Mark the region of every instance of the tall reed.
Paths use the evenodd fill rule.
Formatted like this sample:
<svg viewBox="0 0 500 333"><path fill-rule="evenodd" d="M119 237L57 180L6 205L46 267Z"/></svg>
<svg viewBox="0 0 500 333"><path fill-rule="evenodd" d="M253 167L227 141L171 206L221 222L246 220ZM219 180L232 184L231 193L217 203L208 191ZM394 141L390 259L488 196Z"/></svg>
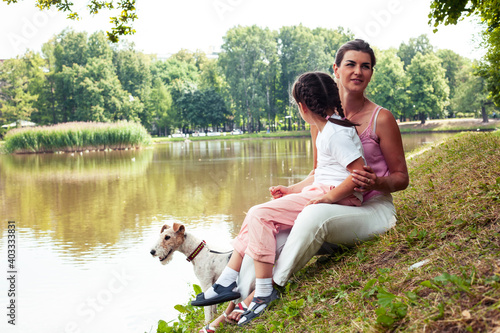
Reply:
<svg viewBox="0 0 500 333"><path fill-rule="evenodd" d="M145 128L140 124L132 122L121 121L114 123L78 122L63 123L55 125L16 129L9 131L5 137L5 141L4 148L7 153L27 153L66 152L90 150L137 148L151 143L151 137Z"/></svg>

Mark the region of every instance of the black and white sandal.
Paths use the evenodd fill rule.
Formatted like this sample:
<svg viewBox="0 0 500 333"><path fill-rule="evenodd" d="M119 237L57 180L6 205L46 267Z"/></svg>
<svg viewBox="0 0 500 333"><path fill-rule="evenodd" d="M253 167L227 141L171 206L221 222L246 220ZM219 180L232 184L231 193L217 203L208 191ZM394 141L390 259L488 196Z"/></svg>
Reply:
<svg viewBox="0 0 500 333"><path fill-rule="evenodd" d="M240 293L232 291L237 287L236 281L227 287L223 287L222 285L216 284L213 285L214 292L216 293L216 296L209 298L205 298L204 292L197 295L195 300L191 301L191 306L205 306L217 304L236 299L241 297Z"/></svg>
<svg viewBox="0 0 500 333"><path fill-rule="evenodd" d="M271 295L266 297L254 297L252 301L253 306L243 313L238 323L238 326L243 326L247 324L262 314L272 301L279 299L278 292L276 289L273 289Z"/></svg>

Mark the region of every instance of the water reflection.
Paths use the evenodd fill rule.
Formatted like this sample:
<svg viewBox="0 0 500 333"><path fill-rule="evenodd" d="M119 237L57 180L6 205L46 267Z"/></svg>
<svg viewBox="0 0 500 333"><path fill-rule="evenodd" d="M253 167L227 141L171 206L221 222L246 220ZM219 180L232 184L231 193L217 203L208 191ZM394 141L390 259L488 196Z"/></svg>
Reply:
<svg viewBox="0 0 500 333"><path fill-rule="evenodd" d="M2 191L0 193L4 218L21 221L23 226L32 229L35 235L41 232L46 232L57 241L72 244L70 251L81 253L103 244L113 245L118 241L120 234L129 230L140 232L139 226L151 224L153 217L160 219L170 216L183 223L210 224L208 217L223 214L231 217L231 227L238 229L245 211L256 202L268 199L267 187L278 182L284 177L289 182L302 177L310 169L310 146L306 140L269 140L264 142L198 142L169 144L141 151L122 151L76 155L23 155L1 156L0 161Z"/></svg>
<svg viewBox="0 0 500 333"><path fill-rule="evenodd" d="M403 140L403 144L405 152L408 153L415 149L429 144L433 144L441 141L454 134L452 133L427 133L415 134L403 134L402 136Z"/></svg>
<svg viewBox="0 0 500 333"><path fill-rule="evenodd" d="M35 237L39 234L46 234L53 238L56 243L71 244L67 251L80 254L87 251L92 252L96 246L115 243L122 231L135 227L137 217L136 202L141 201L142 195L138 194L137 181L143 178L153 158L153 149L138 151L97 152L84 154L9 155L0 157L1 181L0 199L2 203L2 217L19 222L23 228L30 228Z"/></svg>
<svg viewBox="0 0 500 333"><path fill-rule="evenodd" d="M290 184L304 178L312 168L312 149L308 138L274 140L185 142L157 145L150 149L76 154L0 155L0 217L2 221L15 220L18 227L18 246L21 280L19 301L22 317L17 328L19 333L33 330L29 323L37 323L38 332L65 332L74 324L82 332L144 332L155 326L158 319L170 320L177 317L173 305L185 302L191 291L188 282L197 283L190 265L178 254L166 268L150 257L149 251L162 225L177 222L185 224L188 232L193 232L225 249L239 230L246 211L252 206L269 199L268 187L277 184ZM6 254L6 223L2 223L0 245L1 256ZM118 273L124 282L115 294L108 288ZM7 290L6 279L0 279L0 290ZM6 292L0 295L1 304L7 303ZM415 140L429 141L435 139L426 137ZM95 308L88 302L97 302Z"/></svg>

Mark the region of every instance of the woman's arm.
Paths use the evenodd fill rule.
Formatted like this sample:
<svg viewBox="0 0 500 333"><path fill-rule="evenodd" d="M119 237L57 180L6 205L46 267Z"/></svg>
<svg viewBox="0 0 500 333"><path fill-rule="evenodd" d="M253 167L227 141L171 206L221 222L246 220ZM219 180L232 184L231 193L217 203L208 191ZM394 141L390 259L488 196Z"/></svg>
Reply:
<svg viewBox="0 0 500 333"><path fill-rule="evenodd" d="M376 190L381 192L390 193L405 189L408 185L409 179L400 131L394 116L386 109L381 109L377 119L376 133L380 140L380 147L389 169L390 175L383 177L377 177L369 166L353 169L353 181L357 186L354 191L363 192L372 190Z"/></svg>
<svg viewBox="0 0 500 333"><path fill-rule="evenodd" d="M349 175L344 181L337 186L321 197L311 200L308 204L326 203L331 204L335 203L347 197L353 193L356 186L352 180L352 175ZM364 161L362 157L360 157L352 162L347 166L347 170L348 170L352 173L355 168L362 168L364 164Z"/></svg>

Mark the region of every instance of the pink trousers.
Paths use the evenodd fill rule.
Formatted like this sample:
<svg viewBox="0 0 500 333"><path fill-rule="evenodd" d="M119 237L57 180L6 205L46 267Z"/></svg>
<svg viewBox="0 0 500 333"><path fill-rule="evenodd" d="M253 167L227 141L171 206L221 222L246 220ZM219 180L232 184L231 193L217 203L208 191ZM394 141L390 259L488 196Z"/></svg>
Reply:
<svg viewBox="0 0 500 333"><path fill-rule="evenodd" d="M258 205L252 207L248 212L239 233L232 243L233 247L242 257L247 254L256 261L274 264L276 253L276 235L281 231L291 229L299 213L305 208L307 203L312 199L319 197L330 191L331 187L328 185L311 185L306 187L299 193L290 194L280 198ZM350 206L357 206L361 205L360 200L353 195L341 200L338 204Z"/></svg>

